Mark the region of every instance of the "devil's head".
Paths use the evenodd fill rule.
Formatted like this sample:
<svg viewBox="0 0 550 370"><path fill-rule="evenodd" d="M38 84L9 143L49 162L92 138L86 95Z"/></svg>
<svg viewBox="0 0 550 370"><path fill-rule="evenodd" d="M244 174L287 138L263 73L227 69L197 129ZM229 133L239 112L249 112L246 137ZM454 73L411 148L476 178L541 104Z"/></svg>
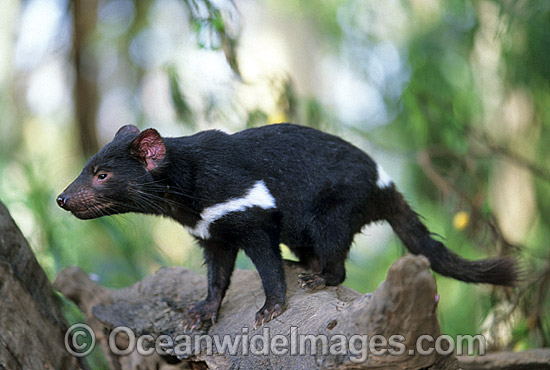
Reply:
<svg viewBox="0 0 550 370"><path fill-rule="evenodd" d="M160 206L155 203L154 197L159 193L159 181L158 177L162 171L163 163L166 159L166 149L164 141L157 131L153 129L147 129L141 132L134 125L127 125L120 128L111 142L106 145L87 162L79 176L56 198L59 206L81 219L88 219L125 212L152 212Z"/></svg>

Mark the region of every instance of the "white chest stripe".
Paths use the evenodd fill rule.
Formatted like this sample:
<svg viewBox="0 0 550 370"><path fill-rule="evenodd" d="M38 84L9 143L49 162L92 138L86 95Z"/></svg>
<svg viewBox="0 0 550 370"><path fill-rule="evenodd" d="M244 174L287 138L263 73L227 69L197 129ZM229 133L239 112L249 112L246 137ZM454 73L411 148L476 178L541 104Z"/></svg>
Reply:
<svg viewBox="0 0 550 370"><path fill-rule="evenodd" d="M209 231L210 224L227 214L233 212L244 211L245 209L257 206L264 209L275 208L276 206L275 200L266 186L263 180L259 180L253 185L243 197L230 199L224 202L205 208L201 213L201 218L194 227L185 226L186 230L191 234L202 239L209 239L211 235Z"/></svg>
<svg viewBox="0 0 550 370"><path fill-rule="evenodd" d="M377 163L377 167L378 179L376 185L381 189L387 187L391 185L393 181L383 168L383 167L378 164Z"/></svg>

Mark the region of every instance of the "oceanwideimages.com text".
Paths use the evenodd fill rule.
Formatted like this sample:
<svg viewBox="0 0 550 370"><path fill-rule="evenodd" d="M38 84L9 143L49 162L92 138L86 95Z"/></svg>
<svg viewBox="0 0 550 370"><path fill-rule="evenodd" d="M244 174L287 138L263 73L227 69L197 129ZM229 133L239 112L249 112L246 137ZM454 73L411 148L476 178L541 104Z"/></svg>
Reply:
<svg viewBox="0 0 550 370"><path fill-rule="evenodd" d="M391 336L358 334L349 336L338 334L304 334L299 332L299 328L294 326L285 334L280 333L274 334L269 327L251 331L247 328L242 328L240 333L228 335L186 334L172 335L137 335L128 327L121 326L113 329L108 338L110 351L115 355L124 356L136 351L143 356L149 356L155 353L162 355L173 355L182 358L200 354L211 355L216 354L267 356L267 355L316 356L339 355L349 357L350 361L357 363L364 362L371 356L409 356L418 355L425 356L434 354L447 355L452 354L485 355L486 341L482 335L458 335L454 337L447 335L442 335L435 338L428 335L422 335L415 339L412 346L405 336L397 334ZM79 357L87 356L95 346L95 334L91 328L84 324L74 324L65 334L65 346L72 355ZM121 342L128 343L123 347L119 346Z"/></svg>

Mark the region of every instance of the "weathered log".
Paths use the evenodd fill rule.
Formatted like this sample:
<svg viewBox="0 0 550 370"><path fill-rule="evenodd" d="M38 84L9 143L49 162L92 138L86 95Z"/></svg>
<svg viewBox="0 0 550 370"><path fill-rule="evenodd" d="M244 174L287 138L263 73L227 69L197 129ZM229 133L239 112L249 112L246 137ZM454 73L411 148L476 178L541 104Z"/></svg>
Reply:
<svg viewBox="0 0 550 370"><path fill-rule="evenodd" d="M285 269L288 286L288 309L281 315L257 330L252 329L254 314L263 304L264 296L259 277L255 271L235 271L216 324L197 333L209 335L213 342L212 354L207 340L203 340L195 347L197 336L187 337L189 342L175 340L175 344L162 346L172 348L171 354L183 361L178 368L187 368L199 365L214 369L254 369L258 368L301 369L342 368L350 369L369 368L414 369L428 368L453 369L459 367L454 356L442 357L435 353L423 356L416 352L416 339L422 335L439 336L440 330L436 315L436 286L426 258L408 255L399 260L391 267L386 280L374 293L363 295L343 286L331 287L312 293L306 292L297 286L297 276L302 270L288 264ZM77 302L96 331L103 325L109 330L123 326L131 329L135 336L150 335L155 338L166 335L174 340L178 334L186 334L180 326L186 307L202 298L207 290L205 276L180 268L164 268L129 288L113 290L98 287L78 268L70 268L59 274L54 284L61 292ZM387 339L395 335L402 335L402 354L396 355L385 351L375 356L368 347L375 334ZM238 334L242 344L248 339L249 349L239 345L235 351L216 351L215 337L222 341L224 337L235 339ZM139 362L139 357L135 351L131 356L115 358L118 368L127 369ZM348 349L341 351L336 342L347 345L354 341L356 351ZM152 369L155 361L164 361L155 355L144 358ZM125 336L119 334L117 343L126 346ZM304 335L314 335L316 342L308 341ZM262 336L270 347L264 352ZM271 348L276 335L280 344ZM257 344L252 352L250 347L255 340ZM304 339L305 346L300 346L299 339ZM325 339L329 345L322 345Z"/></svg>
<svg viewBox="0 0 550 370"><path fill-rule="evenodd" d="M374 293L363 295L342 286L329 288L313 293L305 292L297 286L297 274L303 271L291 265L285 267L288 289L289 306L283 314L256 331L252 327L254 314L263 303L264 295L258 275L253 271L235 270L230 288L223 303L218 322L207 330L198 331L198 335L208 333L210 338L241 335L241 340L247 335L251 344L254 335L262 336L266 331L272 340L277 335L289 342L292 335L311 334L333 338L339 334L349 339L356 335L366 335L371 339L375 333L387 338L398 333L404 337L405 353L399 357L390 354L374 355L369 351L367 361L354 363L351 355L323 354L319 345L317 355L311 354L311 346L306 346L306 354L274 353L271 347L267 353L244 353L241 347L233 353L208 353L208 347L203 341L196 349L191 342L191 353L179 353L180 363L172 365L158 355L141 356L135 350L128 356L115 356L107 345L109 334L113 329L122 326L131 329L135 336L147 334L160 339L163 334L173 339L179 334L185 334L180 325L186 307L202 298L206 290L205 276L180 268L164 268L131 287L118 290L109 290L93 283L82 270L72 266L60 273L54 284L61 292L77 303L94 329L113 369L254 369L258 368L281 369L320 369L324 368L357 369L379 368L384 369L453 369L462 368L471 370L508 369L550 369L550 349L540 349L516 353L503 352L478 356L456 356L441 356L434 352L428 356L420 356L415 348L416 340L421 334L436 338L440 333L435 313L435 282L429 271L427 261L424 257L405 256L392 266L385 281ZM118 335L115 344L125 349L128 345L125 335Z"/></svg>
<svg viewBox="0 0 550 370"><path fill-rule="evenodd" d="M60 309L60 303L52 288L51 284L46 275L38 263L28 244L4 205L0 201L0 369L71 369L86 368L85 361L77 359L69 354L64 345L64 336L67 326Z"/></svg>
<svg viewBox="0 0 550 370"><path fill-rule="evenodd" d="M462 356L459 357L459 363L464 370L529 370L533 369L542 370L550 370L550 348L538 349L528 350L521 352L498 352L486 354L485 356L472 356L474 357Z"/></svg>

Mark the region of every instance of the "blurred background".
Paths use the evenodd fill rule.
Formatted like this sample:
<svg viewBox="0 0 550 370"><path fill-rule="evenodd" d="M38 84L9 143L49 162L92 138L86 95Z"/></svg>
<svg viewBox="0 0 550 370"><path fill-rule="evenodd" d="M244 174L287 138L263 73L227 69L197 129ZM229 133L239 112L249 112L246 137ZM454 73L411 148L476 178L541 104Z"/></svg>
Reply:
<svg viewBox="0 0 550 370"><path fill-rule="evenodd" d="M2 0L0 19L0 198L7 206L51 279L68 265L78 265L104 286L122 288L163 267L177 265L203 272L201 251L181 226L170 220L140 215L125 215L87 221L79 220L55 206L55 198L78 174L86 159L111 139L119 127L126 124L156 128L165 136L179 136L213 128L230 132L286 120L337 134L368 152L385 168L430 229L454 251L470 259L512 254L521 258L526 280L516 289L475 286L436 276L441 297L438 314L444 334L485 334L491 349L521 349L550 346L550 109L550 1L514 2L510 1L366 0L299 1L283 0ZM406 252L387 224L366 227L351 250L346 285L362 292L373 291L382 282L391 263ZM254 268L242 254L238 260L238 268ZM65 301L67 316L77 318L76 309ZM284 257L292 257L283 246Z"/></svg>

